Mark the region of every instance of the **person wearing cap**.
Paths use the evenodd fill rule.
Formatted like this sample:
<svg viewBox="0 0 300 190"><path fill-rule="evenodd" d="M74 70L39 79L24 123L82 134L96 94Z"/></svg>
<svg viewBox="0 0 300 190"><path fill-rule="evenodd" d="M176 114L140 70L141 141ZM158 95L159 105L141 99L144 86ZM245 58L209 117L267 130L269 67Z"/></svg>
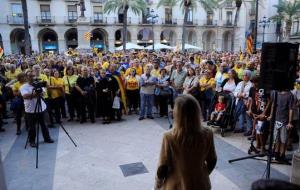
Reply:
<svg viewBox="0 0 300 190"><path fill-rule="evenodd" d="M244 136L248 136L252 134L252 127L253 125L252 120L248 114L245 113L248 109L247 104L248 106L248 101L250 90L253 85L251 81L250 80L252 72L248 70L245 70L243 76L243 81L239 82L237 86L234 91L234 95L236 99L236 101L235 118L238 119L237 126L236 124L234 133L240 133L245 131ZM244 123L246 120L246 132L244 129Z"/></svg>

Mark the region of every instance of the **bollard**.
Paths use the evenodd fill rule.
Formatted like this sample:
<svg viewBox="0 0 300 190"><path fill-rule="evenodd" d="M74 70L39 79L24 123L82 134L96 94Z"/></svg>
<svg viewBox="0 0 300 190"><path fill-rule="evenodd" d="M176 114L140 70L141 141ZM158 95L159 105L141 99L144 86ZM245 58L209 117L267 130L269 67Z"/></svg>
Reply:
<svg viewBox="0 0 300 190"><path fill-rule="evenodd" d="M294 152L293 156L292 165L292 169L291 178L290 180L292 183L300 185L300 150L298 150Z"/></svg>

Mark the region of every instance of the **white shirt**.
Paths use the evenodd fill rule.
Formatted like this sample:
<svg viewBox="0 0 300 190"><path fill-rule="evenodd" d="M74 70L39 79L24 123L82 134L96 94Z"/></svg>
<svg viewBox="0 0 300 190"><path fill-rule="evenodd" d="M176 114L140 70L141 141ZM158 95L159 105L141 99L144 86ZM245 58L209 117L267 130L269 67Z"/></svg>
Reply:
<svg viewBox="0 0 300 190"><path fill-rule="evenodd" d="M34 113L37 102L37 97L30 99L24 99L24 104L26 114L27 113ZM26 83L20 87L20 92L22 96L26 95L27 94L32 94L33 92L33 86L27 83ZM41 99L41 102L42 110L35 110L38 112L42 112L46 110L46 106L45 102Z"/></svg>
<svg viewBox="0 0 300 190"><path fill-rule="evenodd" d="M234 81L232 82L227 81L224 86L223 88L223 92L224 91L232 92L233 93L236 87L236 85Z"/></svg>
<svg viewBox="0 0 300 190"><path fill-rule="evenodd" d="M241 81L241 83L240 81L234 91L234 95L237 99L236 98L236 103L238 102L239 98L237 98L238 94L241 93L243 94L245 99L247 99L249 97L250 89L253 85L251 81L246 82L246 83L243 81Z"/></svg>

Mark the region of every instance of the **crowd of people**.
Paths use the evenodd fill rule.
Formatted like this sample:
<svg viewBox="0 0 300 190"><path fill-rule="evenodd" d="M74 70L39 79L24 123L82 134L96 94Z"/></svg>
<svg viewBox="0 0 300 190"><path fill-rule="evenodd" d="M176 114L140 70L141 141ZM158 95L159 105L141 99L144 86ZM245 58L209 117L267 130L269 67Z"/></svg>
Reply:
<svg viewBox="0 0 300 190"><path fill-rule="evenodd" d="M272 104L277 104L275 135L276 142L275 152L277 160L285 160L285 150L291 147L293 139L297 138L296 130L299 125L300 85L300 71L298 66L297 74L298 78L295 82L295 88L278 92L277 102L274 102L274 93L271 92L262 96L259 91L260 53L251 56L246 53L216 52L201 52L189 53L162 51L156 52L140 50L139 51L101 52L95 52L91 54L55 54L47 53L28 56L16 55L10 55L2 58L0 62L0 81L1 85L0 98L1 117L0 132L4 131L4 124L10 109L14 114L17 127L17 135L21 134L22 120L28 130L34 124L27 120L33 108L28 106L28 99L37 97L36 92L30 92L23 86L27 84L46 83L42 97L45 107L45 113L43 117L45 121L45 141L52 141L46 129L64 121L86 123L88 118L91 123L96 122L96 118L101 118L102 124L108 124L115 121L121 121L124 114L126 115L137 114L139 120L154 119L155 114L161 117L170 117L169 111L173 110L175 98L183 94L190 94L197 100L201 108L201 117L203 121L213 125L221 124L222 120L228 109L228 94L234 104L232 119L229 128L235 133L242 133L246 136L255 136L257 143L256 150L264 152L272 111ZM25 114L25 120L21 119Z"/></svg>

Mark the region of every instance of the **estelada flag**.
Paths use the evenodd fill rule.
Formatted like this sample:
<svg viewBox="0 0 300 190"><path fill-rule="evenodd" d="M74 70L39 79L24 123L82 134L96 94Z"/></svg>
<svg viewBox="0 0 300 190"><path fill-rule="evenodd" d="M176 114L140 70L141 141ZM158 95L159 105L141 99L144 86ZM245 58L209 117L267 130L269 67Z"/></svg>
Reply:
<svg viewBox="0 0 300 190"><path fill-rule="evenodd" d="M92 36L92 33L90 32L85 32L84 35L85 40L89 41Z"/></svg>
<svg viewBox="0 0 300 190"><path fill-rule="evenodd" d="M0 57L1 59L4 53L4 51L2 47L0 45Z"/></svg>

